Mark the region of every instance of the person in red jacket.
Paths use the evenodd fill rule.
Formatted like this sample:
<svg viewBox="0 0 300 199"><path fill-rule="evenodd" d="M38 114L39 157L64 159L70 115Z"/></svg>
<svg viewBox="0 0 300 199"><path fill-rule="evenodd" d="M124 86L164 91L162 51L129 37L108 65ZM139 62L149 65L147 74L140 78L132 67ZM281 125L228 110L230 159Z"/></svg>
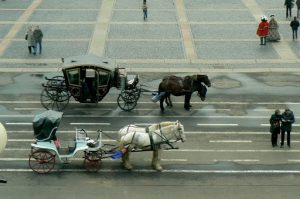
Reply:
<svg viewBox="0 0 300 199"><path fill-rule="evenodd" d="M262 16L261 18L261 22L259 24L256 34L260 37L260 41L261 41L260 45L266 45L266 37L268 36L269 32L269 25L268 20L266 16Z"/></svg>

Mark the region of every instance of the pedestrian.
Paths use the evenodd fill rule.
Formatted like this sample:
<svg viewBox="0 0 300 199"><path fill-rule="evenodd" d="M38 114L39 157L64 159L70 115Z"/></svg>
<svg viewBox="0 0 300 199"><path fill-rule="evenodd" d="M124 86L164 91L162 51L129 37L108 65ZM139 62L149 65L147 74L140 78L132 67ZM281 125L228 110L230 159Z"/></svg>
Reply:
<svg viewBox="0 0 300 199"><path fill-rule="evenodd" d="M271 18L269 22L269 33L268 38L267 36L268 41L276 41L280 40L280 35L278 30L279 28L279 26L275 18L275 15L273 14L269 16L271 17L269 18Z"/></svg>
<svg viewBox="0 0 300 199"><path fill-rule="evenodd" d="M278 146L277 142L278 138L278 136L280 133L281 128L280 127L281 117L280 110L276 109L274 114L272 114L270 119L269 120L270 124L270 128L271 138L272 147L274 147Z"/></svg>
<svg viewBox="0 0 300 199"><path fill-rule="evenodd" d="M297 18L299 18L299 13L300 15L299 11L300 13L300 0L298 0L296 1L297 11Z"/></svg>
<svg viewBox="0 0 300 199"><path fill-rule="evenodd" d="M35 51L37 54L37 48L39 45L39 54L41 54L42 50L42 43L43 33L39 26L36 26L33 32L33 36L35 43Z"/></svg>
<svg viewBox="0 0 300 199"><path fill-rule="evenodd" d="M260 37L260 45L266 45L266 38L269 33L269 25L268 20L266 16L262 16L261 18L261 22L260 22L258 27L257 30L256 34Z"/></svg>
<svg viewBox="0 0 300 199"><path fill-rule="evenodd" d="M284 6L285 4L286 8L286 18L290 17L291 18L292 13L292 9L294 5L294 0L285 0Z"/></svg>
<svg viewBox="0 0 300 199"><path fill-rule="evenodd" d="M281 117L281 147L282 149L284 145L285 133L286 131L287 135L287 146L290 147L291 147L290 140L290 134L292 130L292 125L295 121L294 115L292 111L289 109L285 109Z"/></svg>
<svg viewBox="0 0 300 199"><path fill-rule="evenodd" d="M35 54L35 48L34 46L35 44L33 36L33 27L31 26L29 26L25 36L25 40L27 40L28 46L28 50L30 55L31 53Z"/></svg>
<svg viewBox="0 0 300 199"><path fill-rule="evenodd" d="M148 10L147 5L144 1L142 9L143 11L143 17L144 21L147 20L147 8Z"/></svg>
<svg viewBox="0 0 300 199"><path fill-rule="evenodd" d="M297 17L294 17L294 21L293 19L290 23L290 25L292 29L293 36L293 40L296 39L297 39L297 33L299 25L299 20L298 22Z"/></svg>

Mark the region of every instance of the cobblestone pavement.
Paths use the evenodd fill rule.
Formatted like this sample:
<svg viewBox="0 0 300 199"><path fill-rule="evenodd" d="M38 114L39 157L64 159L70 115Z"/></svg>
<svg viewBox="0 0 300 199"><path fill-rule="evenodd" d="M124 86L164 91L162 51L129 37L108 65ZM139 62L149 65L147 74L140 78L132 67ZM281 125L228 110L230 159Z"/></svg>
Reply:
<svg viewBox="0 0 300 199"><path fill-rule="evenodd" d="M8 0L0 3L0 72L11 71L17 72L24 71L54 71L60 62L59 58L90 53L115 59L117 63L132 71L187 72L191 71L210 72L234 71L239 72L261 72L271 71L298 72L300 50L298 41L293 41L289 25L290 19L285 19L285 10L282 0L177 0L148 0L148 20L144 21L142 15L142 0L90 0L86 1L78 0ZM269 43L265 46L259 46L259 39L255 34L258 23L262 14L266 15L275 14L280 26L279 30L282 37L281 42ZM29 54L24 36L29 25L39 25L44 33L43 54L34 56ZM295 7L292 13L296 13Z"/></svg>

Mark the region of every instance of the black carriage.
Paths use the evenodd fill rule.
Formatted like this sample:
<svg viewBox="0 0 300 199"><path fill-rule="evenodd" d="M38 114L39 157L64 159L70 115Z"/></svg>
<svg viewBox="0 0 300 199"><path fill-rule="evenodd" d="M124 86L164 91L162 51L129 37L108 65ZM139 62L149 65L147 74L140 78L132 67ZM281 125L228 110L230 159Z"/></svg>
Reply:
<svg viewBox="0 0 300 199"><path fill-rule="evenodd" d="M133 78L129 79L124 68L116 67L114 63L110 60L91 55L85 55L81 56L71 57L67 59L63 59L62 69L63 75L49 78L46 77L47 82L46 84L42 84L44 88L41 94L41 104L47 109L61 111L65 109L68 104L71 97L72 97L77 101L81 103L97 103L103 99L109 91L111 87L115 87L121 91L117 99L118 106L125 111L129 111L135 108L140 95L140 90L137 86L139 79L137 75L134 75Z"/></svg>

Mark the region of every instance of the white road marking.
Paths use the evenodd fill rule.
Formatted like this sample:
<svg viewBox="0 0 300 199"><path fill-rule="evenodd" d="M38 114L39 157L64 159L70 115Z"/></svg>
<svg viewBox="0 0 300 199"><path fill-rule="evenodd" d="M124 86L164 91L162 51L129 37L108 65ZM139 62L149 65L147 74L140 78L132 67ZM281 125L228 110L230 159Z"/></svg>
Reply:
<svg viewBox="0 0 300 199"><path fill-rule="evenodd" d="M252 143L252 141L250 140L209 140L210 143Z"/></svg>
<svg viewBox="0 0 300 199"><path fill-rule="evenodd" d="M108 126L112 124L110 123L70 123L70 125L103 125L104 127L104 125Z"/></svg>
<svg viewBox="0 0 300 199"><path fill-rule="evenodd" d="M198 122L197 126L239 126L239 124L199 124Z"/></svg>
<svg viewBox="0 0 300 199"><path fill-rule="evenodd" d="M289 159L288 162L294 162L299 163L300 161L300 160L293 159Z"/></svg>
<svg viewBox="0 0 300 199"><path fill-rule="evenodd" d="M160 172L165 173L187 173L196 174L194 173L203 174L300 174L300 170L192 170L178 169L170 170L166 169ZM97 172L101 173L128 173L128 171L124 169L102 169ZM0 172L34 172L30 169L0 169ZM156 170L144 169L133 169L133 170L129 172L134 173L157 173L157 171ZM88 172L84 169L59 169L59 171L68 172Z"/></svg>
<svg viewBox="0 0 300 199"><path fill-rule="evenodd" d="M261 160L253 159L237 159L233 160L225 159L221 159L217 160L219 159L214 159L214 162L220 162L218 161L227 162L258 162Z"/></svg>
<svg viewBox="0 0 300 199"><path fill-rule="evenodd" d="M9 123L9 122L4 124L9 125L32 125L32 123L27 123L21 122L17 123L19 122Z"/></svg>
<svg viewBox="0 0 300 199"><path fill-rule="evenodd" d="M30 110L46 110L43 108L21 108L15 107L14 110L18 111L27 110L25 111Z"/></svg>

